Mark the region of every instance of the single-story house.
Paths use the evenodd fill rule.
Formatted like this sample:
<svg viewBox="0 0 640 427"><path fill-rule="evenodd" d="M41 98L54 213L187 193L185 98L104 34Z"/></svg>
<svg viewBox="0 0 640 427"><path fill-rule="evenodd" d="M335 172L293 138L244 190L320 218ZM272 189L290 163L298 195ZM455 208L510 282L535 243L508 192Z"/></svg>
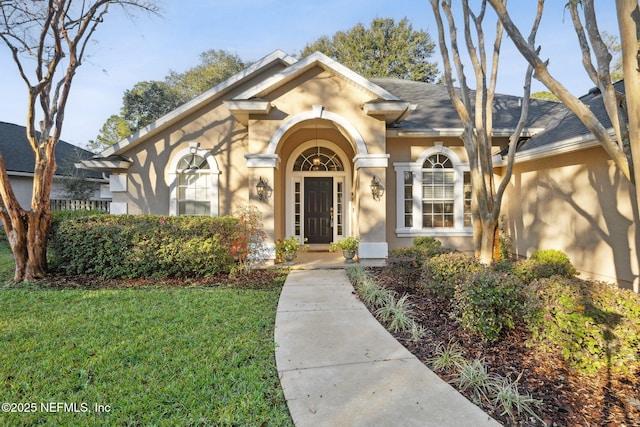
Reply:
<svg viewBox="0 0 640 427"><path fill-rule="evenodd" d="M62 208L82 205L86 200L74 200L74 195L69 192L70 186L64 184L70 180L80 179L91 191L85 191L88 195L87 199L98 203L93 204L99 207L108 208L108 203L111 199L107 178L101 172L89 171L79 174L74 163L93 157L95 154L61 140L56 145L55 153L57 165L50 197L53 208ZM20 205L27 210L31 203L35 158L26 135L26 128L19 125L0 121L0 153L2 154L12 187ZM73 200L74 204L69 203Z"/></svg>
<svg viewBox="0 0 640 427"><path fill-rule="evenodd" d="M391 248L410 245L416 236L432 236L459 250L472 250L468 159L460 136L463 128L444 86L390 78L366 79L319 52L298 60L280 51L276 51L100 154L97 158L83 161L83 167L110 173L111 213L178 215L228 215L247 203L260 207L265 228L271 240L293 236L319 246L346 236L360 236L359 258L386 258ZM638 285L637 232L632 189L589 133L561 103L533 99L528 124L517 157L517 165L503 205L516 255L526 256L536 249L554 248L565 251L584 276ZM498 95L495 100L493 140L497 178L503 173L502 155L519 117L521 97ZM595 91L584 99L592 105L602 102Z"/></svg>

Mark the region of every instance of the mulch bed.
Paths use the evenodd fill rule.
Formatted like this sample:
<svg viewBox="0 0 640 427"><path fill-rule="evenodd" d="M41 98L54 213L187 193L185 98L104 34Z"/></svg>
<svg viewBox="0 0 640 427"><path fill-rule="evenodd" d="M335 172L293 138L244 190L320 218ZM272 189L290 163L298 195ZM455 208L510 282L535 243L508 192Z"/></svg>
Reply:
<svg viewBox="0 0 640 427"><path fill-rule="evenodd" d="M512 331L499 342L488 344L470 334L449 316L449 307L410 289L400 287L381 269L369 269L379 283L396 291L400 294L410 294L409 301L414 304L417 321L426 328L426 334L420 341L414 342L408 334L391 333L411 352L423 362L435 356L435 350L438 344L446 344L453 339L466 351L466 360L483 359L491 372L515 379L522 373L519 383L519 392L530 394L533 398L541 400L543 404L535 412L550 426L640 426L640 371L625 374L609 372L605 369L594 375L581 374L570 367L559 353L548 353L526 345L529 333L523 329ZM506 426L538 426L542 424L526 415L519 416L515 422L486 406L484 410ZM453 379L453 372L435 372L448 382Z"/></svg>
<svg viewBox="0 0 640 427"><path fill-rule="evenodd" d="M207 277L189 278L156 278L134 279L99 279L86 275L68 275L58 272L51 272L45 281L35 284L42 288L51 289L76 289L95 290L99 289L154 288L187 288L191 287L206 288L222 287L226 288L241 289L272 290L282 286L283 271L276 269L255 269L250 271L233 274L219 274Z"/></svg>

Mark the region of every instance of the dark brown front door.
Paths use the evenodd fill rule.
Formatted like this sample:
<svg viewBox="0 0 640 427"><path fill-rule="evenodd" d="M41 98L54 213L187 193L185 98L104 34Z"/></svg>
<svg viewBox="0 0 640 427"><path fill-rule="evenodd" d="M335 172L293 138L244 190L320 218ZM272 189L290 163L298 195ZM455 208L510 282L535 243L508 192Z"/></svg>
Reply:
<svg viewBox="0 0 640 427"><path fill-rule="evenodd" d="M331 212L333 204L333 178L329 177L306 177L304 183L304 198L305 236L309 244L326 243L330 243L333 237Z"/></svg>

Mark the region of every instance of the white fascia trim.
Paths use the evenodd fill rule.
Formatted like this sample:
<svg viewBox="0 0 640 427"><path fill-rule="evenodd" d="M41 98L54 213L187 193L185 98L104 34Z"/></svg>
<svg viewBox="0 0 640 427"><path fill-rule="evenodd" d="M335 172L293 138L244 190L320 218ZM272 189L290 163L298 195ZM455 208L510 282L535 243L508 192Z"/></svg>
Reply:
<svg viewBox="0 0 640 427"><path fill-rule="evenodd" d="M8 176L25 177L34 177L34 173L24 172L7 171Z"/></svg>
<svg viewBox="0 0 640 427"><path fill-rule="evenodd" d="M7 171L8 176L33 178L35 173L23 172L11 171ZM90 182L105 183L109 181L105 179L93 178L83 178L83 182L84 181ZM54 174L54 179L59 180L64 180L76 178L71 176L65 175Z"/></svg>
<svg viewBox="0 0 640 427"><path fill-rule="evenodd" d="M448 136L453 137L462 137L464 130L463 128L425 128L421 129L417 129L387 129L387 137L421 138L426 137L444 137ZM510 137L513 133L515 129L507 128L493 129L492 137ZM532 137L545 130L542 128L528 128L523 131L521 136L526 137Z"/></svg>
<svg viewBox="0 0 640 427"><path fill-rule="evenodd" d="M198 96L133 134L127 138L108 148L100 154L104 157L107 157L121 152L130 145L142 137L193 111L205 102L209 102L222 94L243 80L247 79L276 61L280 61L290 66L298 61L281 50L276 50L233 76L215 86L211 89Z"/></svg>
<svg viewBox="0 0 640 427"><path fill-rule="evenodd" d="M366 167L379 167L384 168L388 167L389 154L357 154L353 159L355 169Z"/></svg>
<svg viewBox="0 0 640 427"><path fill-rule="evenodd" d="M300 74L317 65L321 66L325 70L341 76L359 85L385 100L396 101L401 101L397 97L379 86L371 82L338 62L319 52L315 52L299 61L293 65L237 96L240 99L247 99L260 97L274 88L280 87Z"/></svg>
<svg viewBox="0 0 640 427"><path fill-rule="evenodd" d="M601 147L600 142L595 139L592 134L586 134L584 135L553 143L544 145L544 146L516 153L515 159L515 163L519 163L551 157L563 154L568 154L579 151L597 147ZM495 164L498 166L503 166L507 164L507 159L505 155L500 164ZM612 128L608 132L613 138L615 134Z"/></svg>
<svg viewBox="0 0 640 427"><path fill-rule="evenodd" d="M280 163L280 156L276 154L245 154L246 164L247 168L260 168L265 167L278 168Z"/></svg>
<svg viewBox="0 0 640 427"><path fill-rule="evenodd" d="M388 256L388 242L360 242L358 249L358 257L361 259L386 259Z"/></svg>

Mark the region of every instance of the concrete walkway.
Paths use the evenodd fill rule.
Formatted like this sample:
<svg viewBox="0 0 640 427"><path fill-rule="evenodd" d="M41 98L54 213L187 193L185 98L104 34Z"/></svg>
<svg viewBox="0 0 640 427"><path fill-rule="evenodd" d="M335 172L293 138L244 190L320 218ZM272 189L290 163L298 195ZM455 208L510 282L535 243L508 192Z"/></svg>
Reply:
<svg viewBox="0 0 640 427"><path fill-rule="evenodd" d="M387 332L356 297L344 269L293 270L287 278L278 305L275 330L276 360L281 383L292 418L297 427L408 426L496 426L500 425L427 368Z"/></svg>

